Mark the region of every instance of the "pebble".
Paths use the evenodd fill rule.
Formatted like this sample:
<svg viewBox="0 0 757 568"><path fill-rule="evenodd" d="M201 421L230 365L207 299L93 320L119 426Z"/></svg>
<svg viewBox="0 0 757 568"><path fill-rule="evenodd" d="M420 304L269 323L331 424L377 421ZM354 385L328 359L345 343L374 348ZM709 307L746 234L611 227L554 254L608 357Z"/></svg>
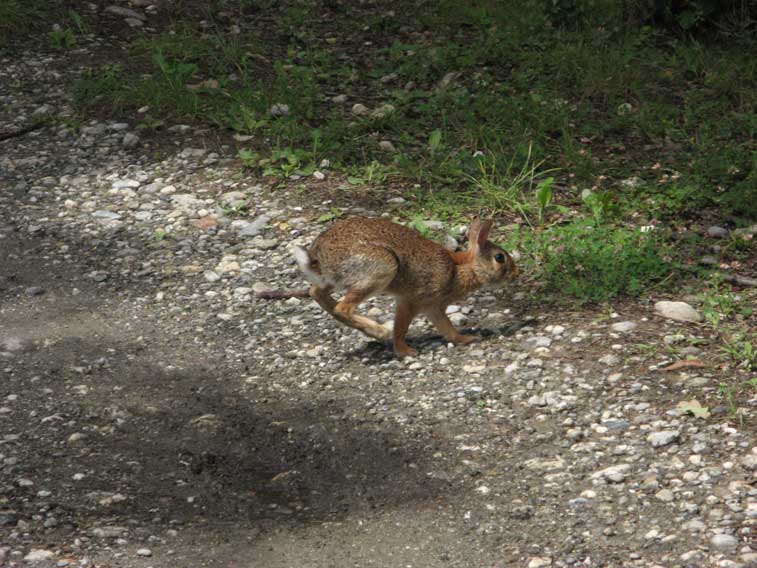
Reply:
<svg viewBox="0 0 757 568"><path fill-rule="evenodd" d="M712 547L719 551L729 553L734 552L737 547L739 542L737 538L731 535L725 534L716 534L709 540Z"/></svg>
<svg viewBox="0 0 757 568"><path fill-rule="evenodd" d="M378 145L381 150L387 152L394 152L397 150L396 149L392 142L387 140L381 140Z"/></svg>
<svg viewBox="0 0 757 568"><path fill-rule="evenodd" d="M127 148L133 148L138 144L140 140L138 136L131 132L127 132L123 137L122 141L122 145Z"/></svg>
<svg viewBox="0 0 757 568"><path fill-rule="evenodd" d="M702 319L701 315L688 303L677 301L659 301L653 306L656 312L666 318L677 321L688 322L700 322Z"/></svg>
<svg viewBox="0 0 757 568"><path fill-rule="evenodd" d="M120 6L112 5L107 7L106 7L104 11L121 17L134 19L139 20L146 20L146 17L142 14L132 9Z"/></svg>
<svg viewBox="0 0 757 568"><path fill-rule="evenodd" d="M647 437L647 441L655 448L666 446L676 441L680 438L680 431L674 430L666 430L649 434Z"/></svg>
<svg viewBox="0 0 757 568"><path fill-rule="evenodd" d="M724 238L728 236L729 232L728 230L722 227L713 225L707 229L707 235L714 238Z"/></svg>
<svg viewBox="0 0 757 568"><path fill-rule="evenodd" d="M594 479L603 479L615 483L620 483L624 481L627 476L631 466L628 464L621 464L612 466L594 473L591 477Z"/></svg>
<svg viewBox="0 0 757 568"><path fill-rule="evenodd" d="M272 105L268 112L273 116L288 116L290 113L290 109L289 105L281 103L277 103Z"/></svg>
<svg viewBox="0 0 757 568"><path fill-rule="evenodd" d="M362 116L368 114L369 110L366 106L360 103L357 103L352 106L351 110L352 114L356 115L357 116Z"/></svg>
<svg viewBox="0 0 757 568"><path fill-rule="evenodd" d="M619 364L620 360L618 356L613 354L608 354L599 358L598 361L603 364L607 366L613 366Z"/></svg>
<svg viewBox="0 0 757 568"><path fill-rule="evenodd" d="M141 548L136 551L136 555L143 557L151 557L153 553L150 549L146 548Z"/></svg>
<svg viewBox="0 0 757 568"><path fill-rule="evenodd" d="M674 497L673 492L668 489L664 489L657 492L654 496L659 500L665 502L669 502L673 501Z"/></svg>
<svg viewBox="0 0 757 568"><path fill-rule="evenodd" d="M615 323L611 325L611 329L616 332L622 333L626 333L634 330L637 326L636 322L628 321L624 321L622 322Z"/></svg>
<svg viewBox="0 0 757 568"><path fill-rule="evenodd" d="M50 551L41 549L33 549L24 557L24 561L25 561L31 564L42 563L46 563L54 557L54 553Z"/></svg>
<svg viewBox="0 0 757 568"><path fill-rule="evenodd" d="M92 216L97 218L109 220L118 220L122 218L121 214L111 211L103 210L99 210L92 213Z"/></svg>

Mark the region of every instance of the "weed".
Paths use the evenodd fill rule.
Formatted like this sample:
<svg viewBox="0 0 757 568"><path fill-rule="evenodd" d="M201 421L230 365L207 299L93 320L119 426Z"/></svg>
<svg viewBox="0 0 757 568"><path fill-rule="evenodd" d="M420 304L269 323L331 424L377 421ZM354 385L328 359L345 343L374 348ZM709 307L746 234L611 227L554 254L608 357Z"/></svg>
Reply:
<svg viewBox="0 0 757 568"><path fill-rule="evenodd" d="M554 177L548 177L537 184L535 195L536 204L538 208L538 213L539 221L543 222L545 212L551 203L553 195L552 186L554 181Z"/></svg>
<svg viewBox="0 0 757 568"><path fill-rule="evenodd" d="M65 28L56 27L47 34L51 45L54 49L59 50L71 49L76 46L77 42L73 29L67 27Z"/></svg>
<svg viewBox="0 0 757 568"><path fill-rule="evenodd" d="M743 330L739 330L723 338L723 344L720 351L729 358L736 367L742 368L748 371L753 370L757 370L757 334L751 334Z"/></svg>
<svg viewBox="0 0 757 568"><path fill-rule="evenodd" d="M121 100L124 95L125 84L123 74L123 68L119 65L108 65L96 70L89 70L81 77L74 82L71 89L74 102L79 108L86 109L91 107L105 99L115 102Z"/></svg>
<svg viewBox="0 0 757 568"><path fill-rule="evenodd" d="M7 47L11 42L38 29L43 22L55 12L55 3L44 0L3 0L0 4L0 48Z"/></svg>
<svg viewBox="0 0 757 568"><path fill-rule="evenodd" d="M532 146L529 145L527 154L521 164L516 164L517 156L513 156L502 168L498 162L496 156L488 159L483 155L479 161L479 174L468 178L476 195L480 208L488 210L493 214L508 212L517 212L530 224L529 217L534 208L533 198L536 194L537 202L540 183L542 199L546 199L549 194L551 201L551 183L550 178L540 179L552 170L541 169L544 161L535 161L532 156Z"/></svg>
<svg viewBox="0 0 757 568"><path fill-rule="evenodd" d="M244 167L248 169L252 169L257 168L260 164L260 155L256 152L250 150L244 149L240 149L238 152L238 156L242 162Z"/></svg>
<svg viewBox="0 0 757 568"><path fill-rule="evenodd" d="M722 321L732 316L736 311L738 304L731 293L722 286L722 278L716 275L711 277L708 287L701 293L698 296L701 311L706 322L710 324L713 328L718 328Z"/></svg>
<svg viewBox="0 0 757 568"><path fill-rule="evenodd" d="M316 222L321 223L326 223L331 221L337 219L343 215L343 211L337 208L333 207L326 213L322 214L317 218Z"/></svg>
<svg viewBox="0 0 757 568"><path fill-rule="evenodd" d="M288 178L294 175L304 176L312 174L315 169L315 165L312 161L312 154L303 150L288 148L280 148L274 150L271 154L270 158L260 160L259 163L264 168L263 173L265 175Z"/></svg>
<svg viewBox="0 0 757 568"><path fill-rule="evenodd" d="M662 280L674 269L666 257L666 252L659 238L648 233L621 228L607 227L595 227L582 223L574 223L545 233L540 248L542 259L542 273L549 289L570 295L582 302L596 302L605 301L620 294L637 294L649 286Z"/></svg>

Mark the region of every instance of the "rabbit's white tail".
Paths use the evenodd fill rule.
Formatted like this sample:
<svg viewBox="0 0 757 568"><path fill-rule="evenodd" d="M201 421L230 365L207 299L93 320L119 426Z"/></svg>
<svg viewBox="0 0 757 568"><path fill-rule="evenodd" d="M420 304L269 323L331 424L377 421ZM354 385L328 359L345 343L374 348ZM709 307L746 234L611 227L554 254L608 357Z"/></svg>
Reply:
<svg viewBox="0 0 757 568"><path fill-rule="evenodd" d="M301 271L309 282L321 288L326 288L328 285L327 281L317 272L313 268L313 264L311 259L307 250L300 246L294 246L293 253L294 257Z"/></svg>

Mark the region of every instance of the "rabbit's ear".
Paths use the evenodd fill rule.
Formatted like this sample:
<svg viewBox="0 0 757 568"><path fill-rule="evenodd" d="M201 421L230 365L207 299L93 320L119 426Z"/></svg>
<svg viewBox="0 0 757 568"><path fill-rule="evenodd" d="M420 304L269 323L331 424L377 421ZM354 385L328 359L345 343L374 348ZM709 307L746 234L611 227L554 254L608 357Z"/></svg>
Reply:
<svg viewBox="0 0 757 568"><path fill-rule="evenodd" d="M477 244L478 238L479 233L481 229L481 223L479 217L475 217L472 221L468 231L468 241L469 249L472 249Z"/></svg>
<svg viewBox="0 0 757 568"><path fill-rule="evenodd" d="M480 248L483 248L488 239L489 234L493 225L493 220L489 219L481 224L481 228L478 233L477 238L477 243Z"/></svg>
<svg viewBox="0 0 757 568"><path fill-rule="evenodd" d="M479 218L475 218L472 222L469 231L469 250L477 254L484 246L488 239L488 236L491 230L493 224L493 220L487 220L482 223Z"/></svg>

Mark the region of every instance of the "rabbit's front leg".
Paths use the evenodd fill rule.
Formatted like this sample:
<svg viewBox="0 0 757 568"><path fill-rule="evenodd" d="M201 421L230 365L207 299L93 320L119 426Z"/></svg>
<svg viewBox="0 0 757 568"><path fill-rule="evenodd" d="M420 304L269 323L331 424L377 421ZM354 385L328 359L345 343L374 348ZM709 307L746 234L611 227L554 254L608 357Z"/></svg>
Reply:
<svg viewBox="0 0 757 568"><path fill-rule="evenodd" d="M409 347L405 341L405 337L413 318L418 314L418 308L409 302L398 299L394 324L393 328L394 342L394 350L399 357L412 356L417 355L417 351Z"/></svg>
<svg viewBox="0 0 757 568"><path fill-rule="evenodd" d="M458 344L468 344L477 340L478 336L466 335L460 334L455 328L449 319L445 312L445 307L441 306L435 306L426 310L426 314L439 332L450 342Z"/></svg>

